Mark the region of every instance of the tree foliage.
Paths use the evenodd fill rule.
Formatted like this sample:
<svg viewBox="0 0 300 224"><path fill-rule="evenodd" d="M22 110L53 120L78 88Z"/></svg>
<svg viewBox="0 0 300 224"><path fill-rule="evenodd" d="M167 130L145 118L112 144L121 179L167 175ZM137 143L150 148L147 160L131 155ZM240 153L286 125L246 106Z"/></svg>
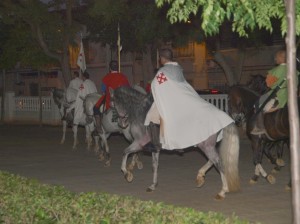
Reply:
<svg viewBox="0 0 300 224"><path fill-rule="evenodd" d="M287 21L284 0L251 1L247 0L212 0L208 1L204 0L156 0L157 7L162 7L166 4L169 9L166 15L172 24L179 21L188 21L191 15L196 15L199 11L201 14L201 28L205 31L206 35L212 35L218 33L220 25L226 20L232 21L233 23L232 30L242 36L247 36L249 32L253 31L256 28L265 29L271 32L273 31L272 20L280 20L282 35L286 34L287 30ZM300 35L300 0L296 0L296 34Z"/></svg>
<svg viewBox="0 0 300 224"><path fill-rule="evenodd" d="M68 50L70 45L74 45L75 33L80 30L79 24L72 20L71 12L76 5L74 0L51 0L47 1L33 0L28 0L24 1L18 0L14 1L8 0L2 0L0 3L0 23L6 26L7 36L2 41L2 50L1 65L5 68L13 68L17 63L23 67L30 67L36 69L42 69L51 66L60 66L66 82L70 79L69 54Z"/></svg>
<svg viewBox="0 0 300 224"><path fill-rule="evenodd" d="M89 11L89 17L86 22L92 40L99 41L104 44L108 44L112 46L116 45L117 39L117 32L118 22L120 25L121 38L123 49L124 51L141 52L145 51L149 45L156 46L163 42L171 41L175 44L186 44L188 41L203 37L199 33L199 29L196 28L185 22L180 22L172 25L165 17L166 11L165 7L158 9L155 3L151 0L142 1L138 0L90 0L89 2L92 6Z"/></svg>

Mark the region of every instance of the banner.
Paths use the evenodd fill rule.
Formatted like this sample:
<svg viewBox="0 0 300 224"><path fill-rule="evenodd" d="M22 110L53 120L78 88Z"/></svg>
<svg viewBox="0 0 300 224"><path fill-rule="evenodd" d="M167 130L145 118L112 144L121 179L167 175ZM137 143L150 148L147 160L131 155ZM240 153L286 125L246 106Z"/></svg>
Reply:
<svg viewBox="0 0 300 224"><path fill-rule="evenodd" d="M77 64L80 68L82 73L84 73L84 72L86 69L86 64L84 50L82 41L81 39L80 47L79 56L78 54Z"/></svg>

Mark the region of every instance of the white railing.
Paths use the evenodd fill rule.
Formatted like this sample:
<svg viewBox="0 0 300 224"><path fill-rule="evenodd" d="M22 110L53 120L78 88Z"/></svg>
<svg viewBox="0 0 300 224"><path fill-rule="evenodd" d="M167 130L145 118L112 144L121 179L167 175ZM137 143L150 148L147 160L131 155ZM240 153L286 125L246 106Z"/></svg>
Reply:
<svg viewBox="0 0 300 224"><path fill-rule="evenodd" d="M15 97L13 92L9 92L5 94L4 113L4 122L7 123L38 124L57 125L61 124L61 116L59 112L58 108L55 104L51 96L44 96L40 98L38 97L31 97L21 96ZM1 110L1 103L0 108Z"/></svg>
<svg viewBox="0 0 300 224"><path fill-rule="evenodd" d="M24 97L15 97L15 110L18 111L39 111L40 109L40 101L39 97L26 97L22 96ZM51 101L52 101L50 97L42 97L42 111L51 111L52 106Z"/></svg>
<svg viewBox="0 0 300 224"><path fill-rule="evenodd" d="M52 97L41 97L42 105L40 109L40 101L39 97L24 97L26 96L19 97L15 97L14 93L10 92L6 93L4 111L4 122L14 123L43 124L53 125L57 125L61 124L61 117L58 108L53 101ZM210 103L211 103L224 112L228 112L228 103L227 94L216 94L214 95L199 95L204 99ZM0 96L0 110L1 108L1 98Z"/></svg>
<svg viewBox="0 0 300 224"><path fill-rule="evenodd" d="M226 94L214 94L210 95L200 95L201 97L210 103L214 105L221 110L227 113L228 113L228 95Z"/></svg>

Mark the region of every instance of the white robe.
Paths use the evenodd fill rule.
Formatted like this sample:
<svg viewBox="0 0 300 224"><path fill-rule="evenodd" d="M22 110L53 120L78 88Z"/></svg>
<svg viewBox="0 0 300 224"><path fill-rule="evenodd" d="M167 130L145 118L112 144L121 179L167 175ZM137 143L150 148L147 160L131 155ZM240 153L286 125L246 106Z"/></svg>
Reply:
<svg viewBox="0 0 300 224"><path fill-rule="evenodd" d="M160 117L160 140L163 149L173 150L174 149L181 149L196 145L205 140L212 135L219 132L218 141L222 139L222 129L230 124L234 121L227 114L208 102L201 98L193 88L185 79L182 72L182 68L175 61L167 63L158 71L151 84L152 93L154 98L154 101ZM156 117L152 112L156 110L154 105L147 115L145 122L146 126Z"/></svg>
<svg viewBox="0 0 300 224"><path fill-rule="evenodd" d="M78 94L76 99L74 115L74 119L73 123L76 125L82 123L82 119L84 111L83 105L83 101L88 94L95 93L97 92L97 89L95 83L89 79L86 79L81 85L79 89Z"/></svg>

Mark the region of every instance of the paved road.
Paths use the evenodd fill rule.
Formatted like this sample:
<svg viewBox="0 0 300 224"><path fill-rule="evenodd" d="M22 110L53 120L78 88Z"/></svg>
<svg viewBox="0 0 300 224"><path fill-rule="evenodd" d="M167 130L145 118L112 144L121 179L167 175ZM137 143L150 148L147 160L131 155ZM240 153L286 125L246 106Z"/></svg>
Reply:
<svg viewBox="0 0 300 224"><path fill-rule="evenodd" d="M112 165L107 168L97 158L93 152L88 152L84 143L84 128L79 130L81 142L76 151L72 150L72 132L69 128L64 146L59 144L61 133L61 127L15 126L1 125L0 130L0 169L31 178L37 179L44 183L58 185L63 185L68 189L75 192L85 192L89 191L106 192L122 195L130 195L143 200L151 200L181 206L191 207L201 211L212 211L221 212L227 215L235 214L241 218L250 221L271 224L288 224L292 222L291 192L285 191L285 186L289 180L289 166L284 167L280 173L276 174L277 182L273 185L268 184L263 178L255 185L249 185L249 178L253 175L252 154L248 140L241 135L240 162L240 171L242 188L241 192L227 194L225 201L214 201L214 197L221 187L221 181L219 175L214 168L209 171L206 177L206 184L201 188L196 188L195 178L198 170L205 162L205 158L197 150L189 150L182 156L175 153L162 153L160 158L159 177L159 184L157 190L152 193L147 193L146 189L152 179L151 158L149 154L144 154L142 158L144 169L134 171L134 179L132 183L127 183L121 173L120 166L122 151L128 144L122 136L113 136L109 139L112 155ZM264 164L267 170L271 170L272 166L264 158ZM289 165L289 151L285 150L285 159Z"/></svg>

